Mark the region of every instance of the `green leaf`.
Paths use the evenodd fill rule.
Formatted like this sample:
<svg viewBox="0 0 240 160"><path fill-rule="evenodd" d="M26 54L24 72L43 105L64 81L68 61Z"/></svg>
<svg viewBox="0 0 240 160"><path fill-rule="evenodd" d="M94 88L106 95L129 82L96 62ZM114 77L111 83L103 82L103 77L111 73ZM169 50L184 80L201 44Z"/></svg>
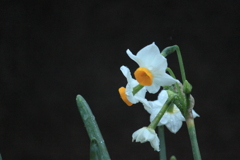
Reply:
<svg viewBox="0 0 240 160"><path fill-rule="evenodd" d="M93 138L90 143L90 160L101 160L100 151L99 147L98 146L97 140L94 138Z"/></svg>
<svg viewBox="0 0 240 160"><path fill-rule="evenodd" d="M105 143L98 126L94 116L89 106L85 100L81 95L77 95L76 99L77 105L83 121L89 137L90 141L91 141L90 154L92 153L94 154L89 156L92 157L94 158L89 160L110 160L110 157L107 150ZM96 159L97 158L99 159Z"/></svg>

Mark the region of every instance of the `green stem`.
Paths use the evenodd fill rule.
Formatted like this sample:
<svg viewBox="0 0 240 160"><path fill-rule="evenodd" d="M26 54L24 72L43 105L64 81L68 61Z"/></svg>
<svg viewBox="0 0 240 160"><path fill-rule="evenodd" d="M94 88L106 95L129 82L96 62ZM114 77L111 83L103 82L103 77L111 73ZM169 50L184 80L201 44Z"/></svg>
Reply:
<svg viewBox="0 0 240 160"><path fill-rule="evenodd" d="M177 89L178 93L178 94L180 97L182 106L186 106L186 105L183 93L182 92L181 88L177 82L176 85L175 85Z"/></svg>
<svg viewBox="0 0 240 160"><path fill-rule="evenodd" d="M176 51L177 53L178 60L179 62L180 70L182 78L182 82L184 82L186 79L185 71L182 58L179 46L178 45L174 45L174 46L167 47L160 53L165 57L172 53Z"/></svg>
<svg viewBox="0 0 240 160"><path fill-rule="evenodd" d="M176 87L178 94L179 92L178 96L179 94L180 101L182 106L185 105L184 101L184 97L181 91L180 87L178 83L175 83L175 89ZM172 70L168 67L166 70L168 71L166 72L170 72L169 73L172 77L176 79L176 78Z"/></svg>
<svg viewBox="0 0 240 160"><path fill-rule="evenodd" d="M89 106L85 100L81 95L77 95L76 99L77 105L86 129L91 142L90 154L90 160L110 160L110 157L108 153L107 149L105 145L104 139L103 139L100 131L94 116Z"/></svg>
<svg viewBox="0 0 240 160"><path fill-rule="evenodd" d="M201 156L197 140L196 132L195 127L194 120L193 118L189 116L186 121L187 126L190 138L192 149L194 160L201 160Z"/></svg>
<svg viewBox="0 0 240 160"><path fill-rule="evenodd" d="M165 139L164 130L164 125L160 126L158 126L158 133L159 139L161 140L160 149L160 153L159 151L160 156L160 160L167 160L166 151Z"/></svg>
<svg viewBox="0 0 240 160"><path fill-rule="evenodd" d="M178 59L180 68L180 70L182 78L182 82L184 82L186 80L186 76L183 62L180 50L179 46L175 45L174 46L176 49Z"/></svg>
<svg viewBox="0 0 240 160"><path fill-rule="evenodd" d="M172 77L176 79L176 77L172 70L170 69L172 68L167 67L167 69L166 69Z"/></svg>
<svg viewBox="0 0 240 160"><path fill-rule="evenodd" d="M145 86L143 86L139 84L133 88L133 93L132 91L133 95L134 95L144 87Z"/></svg>

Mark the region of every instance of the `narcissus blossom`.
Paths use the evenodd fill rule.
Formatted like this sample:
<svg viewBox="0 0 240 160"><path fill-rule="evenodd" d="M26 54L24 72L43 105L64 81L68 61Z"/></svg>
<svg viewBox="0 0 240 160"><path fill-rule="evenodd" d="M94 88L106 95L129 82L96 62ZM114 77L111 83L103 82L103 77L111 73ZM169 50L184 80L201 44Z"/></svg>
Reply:
<svg viewBox="0 0 240 160"><path fill-rule="evenodd" d="M175 104L172 109L173 110L167 110L161 119L158 124L158 126L165 125L172 133L176 133L181 127L182 125L182 121L185 121L185 119L181 112L177 107ZM162 90L158 96L158 99L154 101L148 101L145 99L140 101L143 103L145 109L151 114L150 117L150 122L152 122L161 109L163 105L164 105L168 98L168 95L166 90ZM199 116L193 109L192 113L194 118Z"/></svg>
<svg viewBox="0 0 240 160"><path fill-rule="evenodd" d="M136 62L139 66L134 73L136 79L141 85L146 86L146 89L151 93L156 93L160 88L160 86L168 86L180 81L175 79L166 73L167 63L167 61L165 57L160 54L160 50L159 49L155 44L156 43L151 43L153 44L148 45L140 50L136 55L133 55L131 51L129 49L126 51L129 57Z"/></svg>
<svg viewBox="0 0 240 160"><path fill-rule="evenodd" d="M181 128L183 120L184 122L185 120L185 119L181 112L176 106L177 105L174 105L172 110L171 112L167 111L165 113L160 121L159 120L158 126L164 125L173 133L177 133L180 128ZM160 110L161 109L159 106L158 108L154 108L150 117L150 121L154 121L153 120L156 116Z"/></svg>
<svg viewBox="0 0 240 160"><path fill-rule="evenodd" d="M120 87L118 91L123 101L129 106L130 106L139 102L139 99L141 99L145 98L146 90L146 88L144 87L134 95L133 94L133 88L139 84L136 80L132 78L130 70L126 67L125 66L121 66L120 69L125 77L126 77L128 84L127 82L126 88L124 87Z"/></svg>
<svg viewBox="0 0 240 160"><path fill-rule="evenodd" d="M154 150L159 151L160 151L159 147L160 143L160 141L155 131L155 130L152 129L147 127L144 127L134 132L132 136L132 141L136 140L134 141L144 143L148 141L149 141L151 145L154 149Z"/></svg>

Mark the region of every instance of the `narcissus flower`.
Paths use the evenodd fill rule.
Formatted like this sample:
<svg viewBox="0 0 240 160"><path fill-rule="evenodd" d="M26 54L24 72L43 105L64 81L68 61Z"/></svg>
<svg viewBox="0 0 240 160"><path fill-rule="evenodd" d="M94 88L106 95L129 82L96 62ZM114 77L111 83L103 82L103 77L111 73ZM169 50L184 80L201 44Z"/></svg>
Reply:
<svg viewBox="0 0 240 160"><path fill-rule="evenodd" d="M164 125L173 133L177 133L181 127L182 126L182 122L186 120L185 119L181 112L176 106L177 105L174 105L172 110L170 111L166 111L161 120L159 121L158 126ZM160 110L161 109L159 106L158 108L154 108L152 113L150 117L150 121L154 121L153 120L156 116Z"/></svg>
<svg viewBox="0 0 240 160"><path fill-rule="evenodd" d="M136 140L134 141L144 143L148 141L149 141L151 145L154 149L154 150L159 151L160 151L159 147L160 143L160 141L155 131L155 130L152 129L147 127L144 127L134 132L132 136L132 141Z"/></svg>
<svg viewBox="0 0 240 160"><path fill-rule="evenodd" d="M120 69L125 77L126 77L128 84L127 82L126 88L124 87L120 87L118 91L123 101L129 106L130 106L139 102L139 100L145 98L146 90L146 88L144 87L134 95L133 94L133 88L139 84L136 80L132 78L130 70L126 67L125 66L121 66Z"/></svg>
<svg viewBox="0 0 240 160"><path fill-rule="evenodd" d="M173 108L169 110L167 110L161 119L158 124L158 126L165 125L172 133L176 133L181 127L182 125L182 121L185 121L185 119L181 112L177 107L176 105L172 105ZM162 90L158 96L158 99L154 101L148 101L145 99L140 101L143 103L145 109L151 114L150 117L150 122L152 122L161 109L163 105L164 105L168 98L168 95L166 90ZM199 116L193 109L192 113L194 118L198 116Z"/></svg>
<svg viewBox="0 0 240 160"><path fill-rule="evenodd" d="M129 49L126 51L129 57L136 62L139 66L135 72L134 73L136 79L141 85L146 86L146 89L151 93L156 93L160 88L160 86L168 86L180 81L175 79L166 73L167 63L167 61L165 57L160 54L160 50L159 49L155 44L156 43L151 43L153 44L148 45L140 50L136 55L133 55L131 51Z"/></svg>

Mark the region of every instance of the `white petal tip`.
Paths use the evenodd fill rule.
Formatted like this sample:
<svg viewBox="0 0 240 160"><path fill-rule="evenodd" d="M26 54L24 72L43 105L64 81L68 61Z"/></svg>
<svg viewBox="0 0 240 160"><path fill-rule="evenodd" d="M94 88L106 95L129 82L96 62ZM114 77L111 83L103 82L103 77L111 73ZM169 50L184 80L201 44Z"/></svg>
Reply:
<svg viewBox="0 0 240 160"><path fill-rule="evenodd" d="M131 54L133 53L128 49L127 48L126 53Z"/></svg>

